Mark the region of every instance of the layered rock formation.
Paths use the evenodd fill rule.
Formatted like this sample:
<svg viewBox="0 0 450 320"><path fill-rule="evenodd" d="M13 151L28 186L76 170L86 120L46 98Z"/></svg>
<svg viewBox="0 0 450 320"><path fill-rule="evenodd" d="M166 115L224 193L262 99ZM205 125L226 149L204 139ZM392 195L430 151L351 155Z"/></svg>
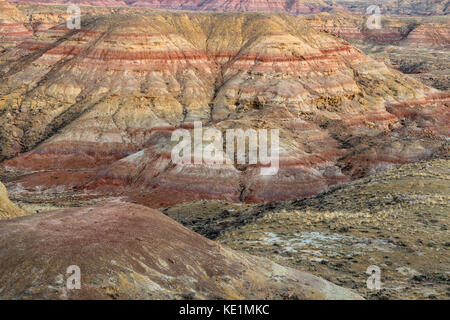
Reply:
<svg viewBox="0 0 450 320"><path fill-rule="evenodd" d="M84 5L105 6L121 6L140 7L156 9L172 9L181 10L204 11L233 12L273 12L297 14L304 14L318 12L324 10L328 10L332 7L324 1L320 0L279 0L275 1L271 0L233 0L229 1L217 0L182 0L178 1L166 0L117 0L99 1L93 0L81 1L77 0L73 1L68 1L62 0L58 1L36 0L15 0L11 3L34 3L32 4L45 3L74 4Z"/></svg>
<svg viewBox="0 0 450 320"><path fill-rule="evenodd" d="M3 0L0 0L0 52L4 49L13 46L22 41L26 38L32 35L33 32L27 29L24 24L27 22L27 17L18 10L14 6Z"/></svg>
<svg viewBox="0 0 450 320"><path fill-rule="evenodd" d="M308 16L305 18L310 26L318 30L325 31L341 37L347 40L361 40L380 44L387 43L397 43L401 45L410 45L430 47L447 47L450 41L450 36L449 32L450 28L449 18L445 17L426 18L420 17L401 17L381 16L381 29L368 29L366 24L368 16L337 11L332 11Z"/></svg>
<svg viewBox="0 0 450 320"><path fill-rule="evenodd" d="M322 0L317 1L305 0L284 0L280 1L266 0L236 0L230 1L210 0L208 1L204 1L200 6L200 10L213 11L219 11L240 12L245 11L268 12L282 12L294 14L303 14L316 12L327 9L329 6Z"/></svg>
<svg viewBox="0 0 450 320"><path fill-rule="evenodd" d="M393 0L379 1L375 2L370 0L334 0L335 4L353 12L365 13L368 7L372 5L379 5L382 14L409 15L420 15L424 16L435 15L444 15L449 13L449 2L446 0L443 1L439 0L431 0L427 1L417 0Z"/></svg>
<svg viewBox="0 0 450 320"><path fill-rule="evenodd" d="M7 191L4 185L0 182L0 220L13 218L23 216L27 214L27 212L17 206L9 200Z"/></svg>
<svg viewBox="0 0 450 320"><path fill-rule="evenodd" d="M450 24L437 24L429 23L427 24L423 24L411 31L408 35L402 42L403 45L428 46L433 46L437 47L450 48Z"/></svg>
<svg viewBox="0 0 450 320"><path fill-rule="evenodd" d="M306 17L309 25L318 30L324 31L343 38L349 41L367 54L373 54L375 58L402 72L410 75L428 85L438 89L447 91L449 87L450 56L447 50L450 42L449 29L449 17L391 17L383 16L381 22L382 28L378 30L370 30L365 26L366 18L361 15L351 14L340 12L333 12L314 15Z"/></svg>
<svg viewBox="0 0 450 320"><path fill-rule="evenodd" d="M368 0L225 0L115 0L20 0L9 0L13 3L48 3L73 4L101 6L122 6L145 7L159 9L174 9L181 10L235 12L249 11L268 12L280 12L294 14L303 14L336 9L360 13L365 13L367 8L372 5L379 5L383 14L418 15L440 15L447 14L449 9L448 1L434 0L424 2L420 0L391 0L378 3Z"/></svg>
<svg viewBox="0 0 450 320"><path fill-rule="evenodd" d="M382 16L381 23L381 29L368 29L366 24L367 20L367 16L359 14L354 14L338 11L332 11L331 13L325 12L319 14L307 16L306 18L310 26L318 30L324 31L343 38L350 41L353 40L361 40L379 43L395 43L405 38L414 26L413 22L407 19L394 18L390 17Z"/></svg>
<svg viewBox="0 0 450 320"><path fill-rule="evenodd" d="M281 266L264 259L236 252L204 238L185 228L157 211L133 204L113 202L94 207L66 209L39 214L0 223L0 277L1 299L289 299L359 299L358 295L315 276ZM75 265L80 268L80 290L71 290L66 287L66 280L72 273L66 274L67 267Z"/></svg>
<svg viewBox="0 0 450 320"><path fill-rule="evenodd" d="M41 192L79 191L98 194L125 195L140 203L158 207L196 199L221 199L250 202L312 196L334 185L403 163L428 158L445 147L449 129L448 97L367 57L360 51L341 39L309 29L303 19L289 16L260 14L238 14L150 13L90 17L84 20L82 30L68 30L61 26L40 33L0 56L2 80L0 90L1 156L5 158L33 150L1 164L6 172L16 172L16 177L7 181L23 187L22 191ZM170 141L172 132L178 128L192 129L194 120L202 121L204 125L224 131L231 128L280 129L280 170L276 176L260 177L260 166L212 165L175 165L169 156L175 143Z"/></svg>
<svg viewBox="0 0 450 320"><path fill-rule="evenodd" d="M49 4L43 4L23 3L21 4L17 4L17 8L28 18L28 22L27 26L32 29L34 33L46 30L58 25L66 24L66 22L73 14L67 13L68 5L58 5L53 3ZM131 10L134 8L123 8L103 6L85 6L81 5L81 17L94 15L115 13L121 11ZM139 10L145 10L144 8Z"/></svg>

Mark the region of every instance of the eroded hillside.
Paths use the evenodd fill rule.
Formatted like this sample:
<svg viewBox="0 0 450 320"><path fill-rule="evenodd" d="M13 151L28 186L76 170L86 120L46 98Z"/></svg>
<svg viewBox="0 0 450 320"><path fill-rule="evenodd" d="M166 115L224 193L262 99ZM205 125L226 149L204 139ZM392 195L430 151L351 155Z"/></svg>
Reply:
<svg viewBox="0 0 450 320"><path fill-rule="evenodd" d="M310 28L302 18L275 14L233 14L148 12L91 16L84 18L81 30L69 30L62 25L43 31L0 55L1 69L0 95L1 153L3 159L16 157L1 164L7 183L27 196L31 193L44 191L52 193L75 192L128 197L134 201L156 207L198 199L216 199L250 202L312 196L335 185L404 163L428 158L446 151L449 129L448 96L392 69L368 57L344 40ZM278 176L261 178L258 166L208 165L173 165L169 156L174 143L169 140L175 128L192 128L192 123L197 120L223 131L230 128L255 128L280 129L280 168Z"/></svg>

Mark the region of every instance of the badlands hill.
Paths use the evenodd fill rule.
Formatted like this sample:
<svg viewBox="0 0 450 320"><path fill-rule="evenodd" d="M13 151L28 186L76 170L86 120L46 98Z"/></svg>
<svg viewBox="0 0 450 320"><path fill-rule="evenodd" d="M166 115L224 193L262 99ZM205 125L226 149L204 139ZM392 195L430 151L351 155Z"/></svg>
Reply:
<svg viewBox="0 0 450 320"><path fill-rule="evenodd" d="M0 299L293 299L360 299L358 295L315 276L281 266L264 259L236 252L198 235L152 209L127 203L112 202L92 207L66 209L0 222L0 277ZM67 268L73 265L80 267L81 290L66 290Z"/></svg>
<svg viewBox="0 0 450 320"><path fill-rule="evenodd" d="M368 7L375 4L380 6L382 13L406 15L440 15L447 14L449 10L449 4L448 0L431 0L427 1L417 0L390 0L379 2L375 2L368 0L279 0L275 1L271 0L56 0L9 0L13 3L64 3L100 6L119 6L142 7L157 9L168 9L202 11L235 12L244 12L248 11L259 12L274 12L294 14L304 14L337 9L351 12L364 13Z"/></svg>
<svg viewBox="0 0 450 320"><path fill-rule="evenodd" d="M0 55L0 160L6 182L28 192L79 192L101 195L121 195L139 203L157 207L199 199L219 199L249 202L289 199L314 195L335 185L404 163L430 158L435 154L443 154L448 146L449 125L448 96L372 59L342 39L310 28L303 19L286 15L254 13L241 14L209 13L147 12L88 16L84 18L81 30L67 30L63 24L41 32ZM280 129L280 170L277 176L262 177L258 166L175 165L170 161L171 133L178 128L190 129L197 119L206 127L215 127L222 131L231 128Z"/></svg>
<svg viewBox="0 0 450 320"><path fill-rule="evenodd" d="M329 33L347 40L367 54L374 54L376 59L380 59L392 67L414 77L427 85L444 91L449 90L449 80L450 56L447 49L450 43L450 25L448 16L391 16L383 14L381 18L381 29L368 29L366 25L367 16L363 14L351 13L336 9L326 12L304 16L309 27ZM26 23L11 25L3 32L3 36L0 40L0 46L5 47L14 46L33 34L64 23L70 16L67 12L67 5L57 5L33 4L18 4L22 17L26 15L27 19ZM138 13L151 12L152 8L95 6L81 6L82 16L89 16L112 13ZM10 42L12 34L16 37L15 41ZM2 0L0 4L6 3Z"/></svg>

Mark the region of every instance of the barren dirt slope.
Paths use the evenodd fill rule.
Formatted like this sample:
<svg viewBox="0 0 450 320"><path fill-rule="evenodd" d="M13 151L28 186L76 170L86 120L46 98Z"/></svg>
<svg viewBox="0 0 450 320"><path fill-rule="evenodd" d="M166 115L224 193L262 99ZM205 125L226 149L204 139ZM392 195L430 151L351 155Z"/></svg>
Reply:
<svg viewBox="0 0 450 320"><path fill-rule="evenodd" d="M7 221L0 221L0 299L7 299L359 299L358 295L349 290L339 287L312 275L278 265L268 260L234 251L205 238L185 228L159 212L145 207L127 203L109 202L97 206L53 211ZM66 286L67 268L73 265L79 266L81 286L80 290L69 290Z"/></svg>

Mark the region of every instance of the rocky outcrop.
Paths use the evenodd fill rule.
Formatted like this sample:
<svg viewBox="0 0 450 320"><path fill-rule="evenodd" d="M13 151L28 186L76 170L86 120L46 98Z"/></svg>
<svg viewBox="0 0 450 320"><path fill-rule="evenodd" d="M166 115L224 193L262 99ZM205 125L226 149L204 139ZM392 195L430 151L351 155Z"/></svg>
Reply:
<svg viewBox="0 0 450 320"><path fill-rule="evenodd" d="M185 228L157 211L144 207L127 203L112 202L93 207L68 209L38 214L10 221L0 222L0 297L4 299L360 299L358 295L347 289L343 289L315 276L273 263L268 260L233 251L215 243ZM80 267L80 290L71 290L66 287L66 280L72 273L66 274L67 267L74 265Z"/></svg>
<svg viewBox="0 0 450 320"><path fill-rule="evenodd" d="M17 206L9 200L7 191L4 185L0 182L0 220L14 218L26 215L28 213Z"/></svg>
<svg viewBox="0 0 450 320"><path fill-rule="evenodd" d="M312 196L332 186L400 164L427 158L442 148L448 135L448 97L367 57L360 51L341 39L310 29L302 18L281 15L251 14L152 13L98 16L85 19L81 30L68 30L61 26L40 33L0 56L2 75L0 94L1 154L3 158L18 156L1 164L6 172L16 172L16 177L8 182L20 185L28 192L60 190L127 196L137 202L157 207L198 199L221 199L250 202ZM180 128L192 129L194 121L202 121L205 127L214 127L223 132L229 128L280 129L280 170L276 176L261 177L259 165L175 165L169 157L174 143L170 141L173 130ZM411 103L414 108L405 112L397 112L397 102Z"/></svg>

